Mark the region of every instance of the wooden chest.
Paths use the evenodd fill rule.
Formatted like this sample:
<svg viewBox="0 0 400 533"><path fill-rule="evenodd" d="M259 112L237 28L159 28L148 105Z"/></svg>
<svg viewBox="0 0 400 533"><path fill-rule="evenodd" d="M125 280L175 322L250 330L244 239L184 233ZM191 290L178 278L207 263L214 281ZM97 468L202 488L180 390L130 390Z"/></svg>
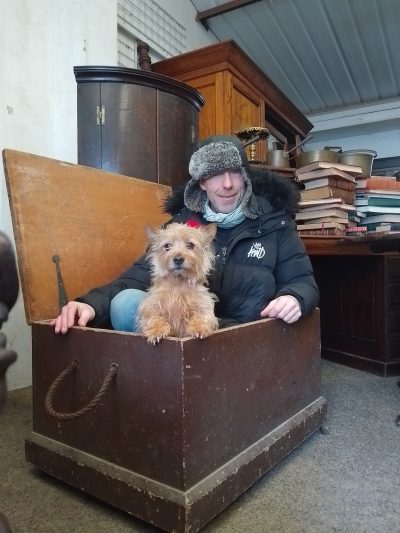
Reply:
<svg viewBox="0 0 400 533"><path fill-rule="evenodd" d="M69 484L165 530L180 532L196 532L323 424L326 414L326 402L320 392L320 336L318 311L292 325L271 319L218 331L205 340L168 338L155 347L148 345L144 336L101 329L75 327L65 336L56 335L47 320L56 315L63 296L58 290L61 282L71 299L93 287L111 280L145 250L144 224L156 226L166 219L160 208L168 187L136 179L5 149L3 156L12 213L27 320L32 324L33 351L33 429L26 442L26 456L36 467Z"/></svg>

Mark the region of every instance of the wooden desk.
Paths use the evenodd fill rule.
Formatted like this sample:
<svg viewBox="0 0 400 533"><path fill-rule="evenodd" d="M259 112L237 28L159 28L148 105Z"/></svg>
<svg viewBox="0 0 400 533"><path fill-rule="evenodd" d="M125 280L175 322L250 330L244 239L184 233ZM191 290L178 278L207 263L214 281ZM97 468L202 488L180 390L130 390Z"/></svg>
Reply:
<svg viewBox="0 0 400 533"><path fill-rule="evenodd" d="M400 235L388 235L379 237L340 238L336 237L302 237L312 261L315 275L320 291L322 357L336 362L384 376L400 375L400 253Z"/></svg>
<svg viewBox="0 0 400 533"><path fill-rule="evenodd" d="M303 236L302 239L306 246L307 250L310 255L368 255L374 253L392 253L400 251L400 234L394 234L377 236L349 237L325 236Z"/></svg>

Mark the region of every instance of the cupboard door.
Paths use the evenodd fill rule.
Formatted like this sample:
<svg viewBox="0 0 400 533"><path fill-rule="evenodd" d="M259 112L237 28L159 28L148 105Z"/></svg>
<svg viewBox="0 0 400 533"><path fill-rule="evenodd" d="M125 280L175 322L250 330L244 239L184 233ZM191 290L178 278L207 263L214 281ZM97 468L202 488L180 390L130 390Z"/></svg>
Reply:
<svg viewBox="0 0 400 533"><path fill-rule="evenodd" d="M96 168L102 168L101 137L101 127L98 123L98 112L100 109L100 83L83 83L78 85L77 90L78 144L78 164Z"/></svg>
<svg viewBox="0 0 400 533"><path fill-rule="evenodd" d="M262 104L260 97L238 79L234 78L233 77L232 82L231 106L232 110L231 117L231 124L232 130L236 131L240 129L245 129L250 127L257 126L263 121Z"/></svg>
<svg viewBox="0 0 400 533"><path fill-rule="evenodd" d="M225 124L221 122L224 118L225 110L225 105L224 101L219 102L217 97L222 91L222 73L212 74L198 76L192 79L184 81L201 93L205 100L206 104L201 110L198 117L198 133L199 139L203 139L211 135L221 134L225 132Z"/></svg>
<svg viewBox="0 0 400 533"><path fill-rule="evenodd" d="M121 83L102 83L101 88L101 104L104 108L104 123L101 128L102 134L101 144L102 150L102 169L119 173L154 182L158 182L157 154L157 91L150 87Z"/></svg>
<svg viewBox="0 0 400 533"><path fill-rule="evenodd" d="M198 119L198 113L193 106L186 101L171 94L159 91L158 94L157 117L158 128L157 135L157 147L154 155L158 161L158 175L159 183L172 186L185 182L189 175L188 172L189 161L192 154L197 143Z"/></svg>
<svg viewBox="0 0 400 533"><path fill-rule="evenodd" d="M386 326L385 336L387 344L386 348L387 352L388 360L393 361L400 361L400 333L399 329L400 319L400 258L398 254L396 256L385 256L386 267L385 286L385 294L386 304L385 308Z"/></svg>
<svg viewBox="0 0 400 533"><path fill-rule="evenodd" d="M379 256L340 256L312 257L312 261L315 277L320 290L321 326L321 337L323 356L326 350L383 362L387 359L385 341L385 322L386 318L385 301L385 257Z"/></svg>
<svg viewBox="0 0 400 533"><path fill-rule="evenodd" d="M382 325L384 320L383 293L383 258L378 256L347 256L343 257L312 257L315 276L321 293L320 303L321 311L322 346L345 352L358 354L370 358L381 358L384 350Z"/></svg>
<svg viewBox="0 0 400 533"><path fill-rule="evenodd" d="M245 84L235 76L232 76L230 84L231 90L230 100L231 102L231 132L234 133L252 127L264 124L264 103L262 97L249 86ZM255 158L259 160L266 158L266 150L265 141L260 141L255 144L256 151Z"/></svg>

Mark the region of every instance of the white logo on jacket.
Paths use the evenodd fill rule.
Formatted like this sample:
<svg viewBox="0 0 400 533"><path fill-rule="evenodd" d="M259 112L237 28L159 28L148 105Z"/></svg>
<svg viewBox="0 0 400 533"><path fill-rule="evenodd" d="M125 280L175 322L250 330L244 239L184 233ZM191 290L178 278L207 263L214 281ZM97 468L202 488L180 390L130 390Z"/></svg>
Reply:
<svg viewBox="0 0 400 533"><path fill-rule="evenodd" d="M248 257L255 257L258 259L264 258L265 254L265 250L261 243L256 242L252 244L252 245L249 252L248 253Z"/></svg>

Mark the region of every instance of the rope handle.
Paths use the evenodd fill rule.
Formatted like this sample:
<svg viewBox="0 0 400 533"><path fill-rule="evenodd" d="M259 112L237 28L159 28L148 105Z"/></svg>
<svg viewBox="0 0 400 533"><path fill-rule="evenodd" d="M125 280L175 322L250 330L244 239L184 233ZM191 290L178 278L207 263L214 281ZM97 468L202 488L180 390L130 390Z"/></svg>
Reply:
<svg viewBox="0 0 400 533"><path fill-rule="evenodd" d="M52 383L49 388L45 398L45 408L47 413L58 420L73 420L87 413L97 405L108 389L113 379L116 375L118 370L118 366L116 363L112 363L108 372L99 390L92 400L85 406L77 411L68 413L64 413L56 411L53 406L53 399L56 391L59 385L64 379L68 375L74 370L79 367L79 361L74 360L64 369Z"/></svg>

